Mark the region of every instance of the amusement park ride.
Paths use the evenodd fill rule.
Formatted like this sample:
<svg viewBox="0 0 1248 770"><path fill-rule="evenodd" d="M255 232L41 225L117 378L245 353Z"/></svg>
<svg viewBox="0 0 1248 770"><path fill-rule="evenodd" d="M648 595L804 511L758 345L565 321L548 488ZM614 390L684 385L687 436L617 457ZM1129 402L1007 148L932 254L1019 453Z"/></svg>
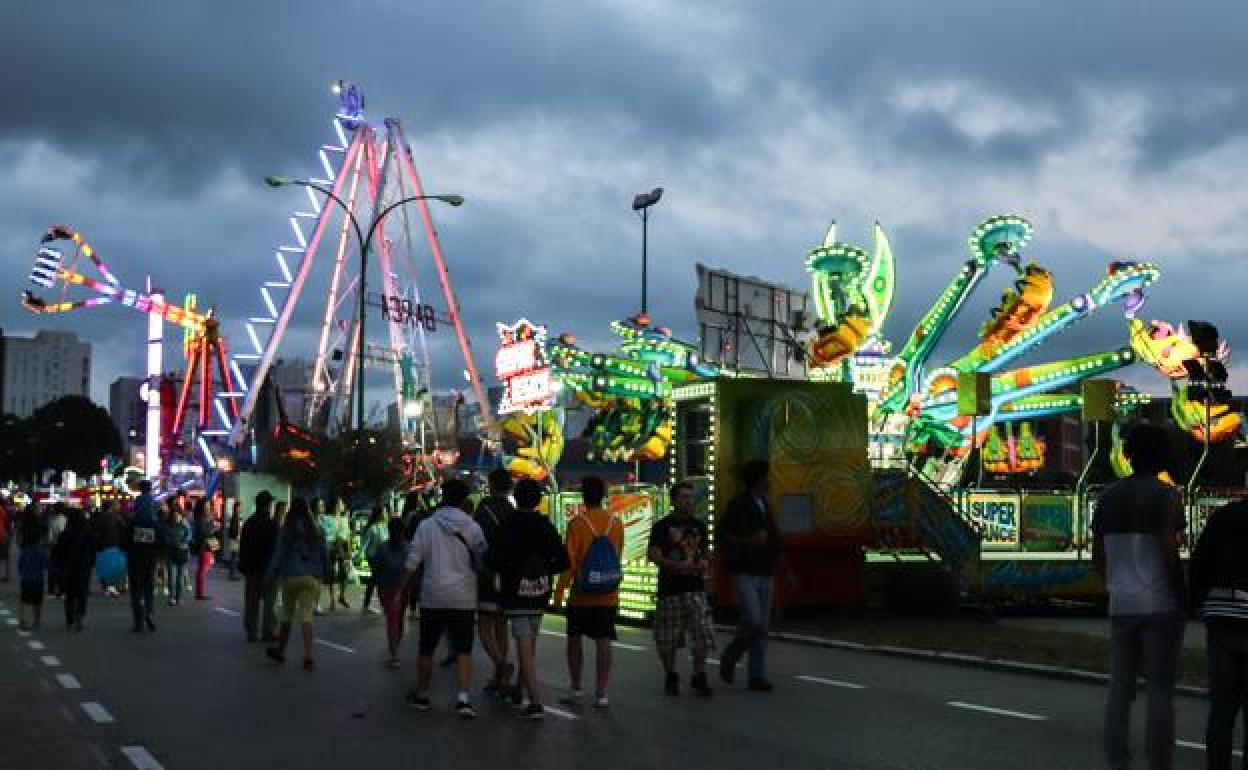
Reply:
<svg viewBox="0 0 1248 770"><path fill-rule="evenodd" d="M988 217L967 238L969 254L895 354L884 332L898 281L897 263L883 227L873 226L871 250L838 240L835 224L805 259L816 317L813 331L796 319L785 343L805 366L801 379L779 379L701 359L698 348L650 320L643 281L642 311L609 326L620 342L608 353L585 350L570 333L552 335L528 320L498 325L501 345L494 366L507 391L496 422L476 366L428 200L460 205L460 196L425 194L399 120L366 120L362 92L340 80L333 141L319 148L322 177L304 180L270 176L268 184L304 186L309 203L289 218L294 241L275 250L273 272L258 286L263 309L242 324L242 346L226 347L215 313L166 302L163 292L125 288L79 233L61 225L47 231L30 277L39 288L62 287L57 302L25 292L22 304L36 313L60 313L106 304L125 305L148 315L148 475L159 474L161 338L166 321L186 330L187 371L171 425L179 432L192 401L197 401L196 440L205 464L215 467L217 452L236 452L255 463L261 412L279 353L289 354L298 309L310 310L316 333L304 403L296 416L279 409L281 428L322 436L363 424L367 367L387 370L404 445L413 455L413 477L433 479L432 469L457 461L454 439L444 444L424 403L435 388L428 335L447 323L453 328L489 443L501 442L503 468L549 485L557 520L575 507L557 486L568 410L588 410L586 460L597 463L671 462L673 480L697 477L709 516L716 500L734 489L728 466L760 451L774 460L773 492L783 524L805 533L793 542L815 548L890 548L898 521L941 545L933 549L948 563L992 540L985 532L940 532L935 509L945 506L949 520L975 519L967 512L993 505L969 494L954 502L940 491L959 485L973 456L992 474L1027 474L1044 467L1046 447L1032 423L1038 419L1082 410L1081 384L1143 361L1170 380L1174 423L1206 446L1240 436L1241 419L1217 393L1229 350L1206 325L1189 321L1188 328L1138 318L1147 291L1161 276L1157 265L1131 260L1112 260L1096 284L1055 305L1054 276L1044 265L1024 260L1033 225L1016 214ZM1120 305L1128 334L1122 347L1019 367L1018 361L1098 311ZM1014 282L982 323L973 347L937 366L936 349L986 275L1002 266L1012 271ZM631 612L649 607L650 568L634 542L628 567ZM1110 394L1117 414L1127 414L1151 397L1115 383ZM1081 548L1087 521L1081 501L1067 518L1065 543ZM657 490L619 489L623 506L662 507ZM385 342L371 343L365 333L368 307L380 308ZM969 414L958 402L967 382L983 388L982 405ZM418 230L423 230L433 270L418 267ZM628 531L644 538L646 515L628 513ZM658 201L658 188L633 203L644 208ZM87 299L67 299L73 285L93 292ZM919 509L890 520L892 510L915 502ZM78 270L84 257L95 266L96 278ZM421 301L440 292L444 309ZM1114 468L1127 470L1115 448Z"/></svg>

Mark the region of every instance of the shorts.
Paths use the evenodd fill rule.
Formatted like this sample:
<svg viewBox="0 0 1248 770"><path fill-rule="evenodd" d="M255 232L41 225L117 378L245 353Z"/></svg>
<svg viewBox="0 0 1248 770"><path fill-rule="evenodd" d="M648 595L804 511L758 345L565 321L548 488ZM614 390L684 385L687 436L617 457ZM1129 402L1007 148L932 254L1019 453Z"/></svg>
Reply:
<svg viewBox="0 0 1248 770"><path fill-rule="evenodd" d="M297 622L303 624L311 623L320 592L320 584L317 578L312 576L292 576L279 578L279 587L281 595L282 619L285 623Z"/></svg>
<svg viewBox="0 0 1248 770"><path fill-rule="evenodd" d="M43 580L37 581L21 581L20 586L20 603L36 605L42 603L44 595L44 590L45 586Z"/></svg>
<svg viewBox="0 0 1248 770"><path fill-rule="evenodd" d="M585 636L597 640L617 640L615 623L618 610L618 606L574 606L570 605L566 608L567 630L568 636Z"/></svg>
<svg viewBox="0 0 1248 770"><path fill-rule="evenodd" d="M705 592L693 591L658 598L654 619L654 633L656 644L660 649L673 649L683 645L687 639L694 646L702 645L705 649L713 649L715 645L714 632L709 604Z"/></svg>
<svg viewBox="0 0 1248 770"><path fill-rule="evenodd" d="M513 638L520 639L537 637L540 633L543 615L539 613L537 614L526 614L510 615L508 619L510 623L511 631Z"/></svg>
<svg viewBox="0 0 1248 770"><path fill-rule="evenodd" d="M474 638L475 610L427 608L422 607L420 612L419 629L419 655L423 657L432 657L445 631L449 635L450 647L453 653L461 655L471 654Z"/></svg>

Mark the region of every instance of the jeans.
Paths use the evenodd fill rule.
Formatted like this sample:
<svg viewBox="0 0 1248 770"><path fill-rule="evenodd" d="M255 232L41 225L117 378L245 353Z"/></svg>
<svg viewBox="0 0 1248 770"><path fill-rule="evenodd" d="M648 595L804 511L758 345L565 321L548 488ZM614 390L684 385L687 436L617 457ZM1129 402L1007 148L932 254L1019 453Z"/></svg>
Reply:
<svg viewBox="0 0 1248 770"><path fill-rule="evenodd" d="M245 596L243 616L243 625L248 638L253 639L260 635L266 640L271 640L276 637L277 620L276 615L277 580L265 580L264 575L244 575L244 590Z"/></svg>
<svg viewBox="0 0 1248 770"><path fill-rule="evenodd" d="M1171 770L1175 744L1175 726L1173 695L1186 619L1179 613L1153 614L1111 616L1111 667L1105 719L1104 745L1110 769L1130 768L1129 729L1131 705L1135 698L1140 675L1147 679L1148 699L1145 748L1149 767L1153 770Z"/></svg>
<svg viewBox="0 0 1248 770"><path fill-rule="evenodd" d="M751 680L764 679L766 674L766 657L769 625L771 613L774 581L772 577L741 574L733 574L732 579L738 600L739 619L736 633L725 649L721 659L734 666L741 656L748 651L748 675Z"/></svg>
<svg viewBox="0 0 1248 770"><path fill-rule="evenodd" d="M186 565L186 561L178 561L171 558L166 560L166 585L169 592L170 599L175 602L180 602L183 589L187 582Z"/></svg>
<svg viewBox="0 0 1248 770"><path fill-rule="evenodd" d="M1248 628L1230 628L1213 624L1207 626L1207 650L1210 684L1210 702L1206 736L1208 767L1212 770L1232 770L1232 735L1236 719L1241 707L1245 708L1246 721L1248 721ZM1248 752L1245 752L1244 768L1248 768Z"/></svg>
<svg viewBox="0 0 1248 770"><path fill-rule="evenodd" d="M154 579L155 565L152 560L132 559L128 566L129 585L131 606L135 625L140 626L145 618L151 618L154 613Z"/></svg>

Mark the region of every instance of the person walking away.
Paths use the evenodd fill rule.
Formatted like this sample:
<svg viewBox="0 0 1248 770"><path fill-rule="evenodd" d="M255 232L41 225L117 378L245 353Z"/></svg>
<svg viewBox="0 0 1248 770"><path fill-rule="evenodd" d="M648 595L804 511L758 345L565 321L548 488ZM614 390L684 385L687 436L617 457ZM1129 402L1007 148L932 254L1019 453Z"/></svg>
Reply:
<svg viewBox="0 0 1248 770"><path fill-rule="evenodd" d="M1191 603L1205 623L1209 681L1209 710L1206 729L1206 755L1209 770L1230 770L1232 766L1232 740L1237 715L1243 707L1248 721L1248 557L1248 502L1241 500L1222 507L1210 516L1192 553L1190 563ZM1248 757L1248 739L1245 740L1245 756Z"/></svg>
<svg viewBox="0 0 1248 770"><path fill-rule="evenodd" d="M774 594L774 574L781 558L781 540L768 503L769 467L765 461L751 461L742 466L741 477L743 491L728 502L723 515L717 523L715 538L719 555L734 587L737 598L739 618L735 635L720 656L720 677L726 684L733 684L736 664L748 652L748 688L758 692L769 692L774 688L766 675L766 659L771 611Z"/></svg>
<svg viewBox="0 0 1248 770"><path fill-rule="evenodd" d="M478 632L482 647L493 665L493 674L484 689L487 694L504 693L511 679L512 668L508 661L508 645L507 622L501 606L499 576L491 569L486 569L478 578ZM506 470L499 468L491 471L488 478L489 494L478 503L474 518L481 528L487 544L487 551L493 548L500 527L515 511L510 499L513 483L510 475Z"/></svg>
<svg viewBox="0 0 1248 770"><path fill-rule="evenodd" d="M671 486L669 495L672 512L654 524L650 533L647 552L649 560L658 567L657 602L654 620L656 646L665 675L664 691L671 696L679 696L679 675L676 669L676 651L682 639L687 639L692 647L693 671L689 686L701 697L712 695L705 668L707 652L714 647L714 635L711 615L706 593L705 577L709 568L709 532L706 524L697 518L693 487L685 481Z"/></svg>
<svg viewBox="0 0 1248 770"><path fill-rule="evenodd" d="M280 527L283 523L290 504L285 500L280 500L275 503L273 511L273 521Z"/></svg>
<svg viewBox="0 0 1248 770"><path fill-rule="evenodd" d="M127 566L133 622L132 633L142 632L144 625L150 631L155 631L154 616L154 577L157 552L160 546L161 536L155 501L151 493L151 482L145 479L139 482L139 495L135 500L132 517L123 541L127 557Z"/></svg>
<svg viewBox="0 0 1248 770"><path fill-rule="evenodd" d="M266 579L266 571L275 549L278 536L278 525L269 514L273 496L266 489L256 494L254 511L242 526L239 539L238 566L244 580L244 600L243 623L248 643L262 639L267 645L277 642L276 600L277 583Z"/></svg>
<svg viewBox="0 0 1248 770"><path fill-rule="evenodd" d="M86 513L76 508L69 511L67 524L52 550L52 559L60 575L64 592L64 606L67 630L82 631L86 610L90 579L94 561L94 551L87 525Z"/></svg>
<svg viewBox="0 0 1248 770"><path fill-rule="evenodd" d="M59 539L67 524L68 518L67 512L68 506L63 503L59 502L52 505L48 510L46 535L45 539L49 547L53 546ZM53 598L59 599L63 597L62 581L54 563L49 563L47 579L47 594Z"/></svg>
<svg viewBox="0 0 1248 770"><path fill-rule="evenodd" d="M155 556L156 563L155 582L156 589L158 594L163 593L168 601L169 606L172 606L171 576L168 567L170 559L169 550L170 539L169 535L172 522L172 511L167 499L158 503L157 507L158 525L161 534L159 548Z"/></svg>
<svg viewBox="0 0 1248 770"><path fill-rule="evenodd" d="M394 518L387 522L387 540L375 542L367 555L372 575L371 584L375 585L384 614L386 626L388 658L387 665L394 670L400 667L399 648L404 630L404 613L406 602L403 586L408 543L404 535L404 526L401 520Z"/></svg>
<svg viewBox="0 0 1248 770"><path fill-rule="evenodd" d="M595 644L595 705L602 709L609 705L607 689L612 665L612 641L617 639L615 623L618 612L618 586L622 580L621 557L623 550L624 528L621 522L603 507L606 490L605 482L598 476L586 476L580 482L585 511L570 521L567 527L567 550L570 561L569 569L560 576L553 603L560 605L570 585L566 611L567 627L567 643L566 656L569 673L569 693L561 700L567 705L579 705L583 699L582 678L584 655L582 639L588 636Z"/></svg>
<svg viewBox="0 0 1248 770"><path fill-rule="evenodd" d="M208 501L206 497L202 497L195 502L192 523L192 539L190 552L195 558L195 600L200 601L209 601L212 597L206 594L206 584L207 576L214 563L214 551L219 544L213 521L208 508Z"/></svg>
<svg viewBox="0 0 1248 770"><path fill-rule="evenodd" d="M121 522L116 501L109 500L104 502L100 510L92 516L89 528L91 532L91 539L97 555L102 551L112 548L121 547ZM101 588L107 596L115 597L119 595L117 587L106 583L101 579Z"/></svg>
<svg viewBox="0 0 1248 770"><path fill-rule="evenodd" d="M168 605L172 607L180 604L182 593L188 582L187 566L190 560L191 546L193 538L192 527L185 519L183 512L177 508L171 508L170 518L165 528L165 532L163 552L166 559L165 569L169 596Z"/></svg>
<svg viewBox="0 0 1248 770"><path fill-rule="evenodd" d="M301 625L303 648L303 670L315 671L313 613L329 559L323 533L314 520L306 499L295 497L277 537L277 541L265 573L268 580L276 580L282 597L282 618L276 645L266 648L266 656L279 663L285 663L285 653L294 621Z"/></svg>
<svg viewBox="0 0 1248 770"><path fill-rule="evenodd" d="M40 627L46 579L49 566L49 547L46 542L46 527L40 519L33 503L25 512L20 522L19 542L20 546L18 569L19 574L20 630L29 631Z"/></svg>
<svg viewBox="0 0 1248 770"><path fill-rule="evenodd" d="M223 560L228 566L227 580L234 581L239 580L238 559L242 522L242 502L237 500L232 503L230 515L227 520L223 551Z"/></svg>
<svg viewBox="0 0 1248 770"><path fill-rule="evenodd" d="M377 547L388 542L389 529L387 524L388 520L386 509L380 505L375 505L371 511L370 516L360 534L360 551L371 565L372 554ZM371 574L364 582L364 594L361 607L361 614L368 614L376 611L371 608L372 595L376 589L376 576Z"/></svg>
<svg viewBox="0 0 1248 770"><path fill-rule="evenodd" d="M0 582L9 582L11 578L11 548L12 544L10 539L11 521L9 508L4 504L0 503L0 560L4 567L4 575Z"/></svg>
<svg viewBox="0 0 1248 770"><path fill-rule="evenodd" d="M1134 473L1112 485L1100 497L1092 523L1094 567L1104 576L1109 596L1110 642L1110 675L1104 725L1104 746L1110 768L1130 767L1129 732L1130 713L1139 675L1147 678L1149 695L1145 744L1148 766L1156 770L1172 768L1175 739L1173 696L1185 624L1179 547L1185 524L1180 489L1161 481L1157 475L1165 469L1170 449L1168 434L1159 426L1139 425L1126 434L1123 449Z"/></svg>
<svg viewBox="0 0 1248 770"><path fill-rule="evenodd" d="M416 687L405 696L405 704L422 711L430 710L429 691L432 675L434 653L443 634L449 635L451 649L457 656L454 668L457 690L455 710L461 719L472 719L477 715L469 694L475 610L477 605L477 576L485 551L485 540L480 527L465 510L470 492L468 485L459 479L447 479L441 486L441 507L419 524L409 547L405 568L404 585L410 584L414 575L423 569L420 581L420 604L419 651Z"/></svg>
<svg viewBox="0 0 1248 770"><path fill-rule="evenodd" d="M528 702L522 706L521 715L528 719L542 719L545 713L536 673L536 645L544 613L552 595L552 576L560 574L570 567L570 559L559 535L549 520L538 511L542 496L541 485L530 479L523 479L515 487L516 509L499 525L486 556L487 566L499 576L499 602L515 638L519 668L519 689Z"/></svg>

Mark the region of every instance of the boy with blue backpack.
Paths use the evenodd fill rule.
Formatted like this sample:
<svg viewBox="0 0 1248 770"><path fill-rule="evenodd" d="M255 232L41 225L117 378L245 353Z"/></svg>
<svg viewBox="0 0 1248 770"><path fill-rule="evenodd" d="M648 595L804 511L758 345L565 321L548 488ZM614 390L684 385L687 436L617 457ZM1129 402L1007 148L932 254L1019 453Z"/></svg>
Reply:
<svg viewBox="0 0 1248 770"><path fill-rule="evenodd" d="M607 689L612 662L611 642L617 638L615 623L619 601L618 588L622 579L621 555L623 551L624 528L619 519L603 508L607 485L599 476L586 476L581 481L581 490L585 511L568 523L566 534L570 568L560 576L553 604L560 605L566 591L571 587L566 609L567 629L567 661L569 669L570 694L561 701L567 705L579 705L583 697L582 682L583 657L582 638L587 636L595 642L596 657L595 706L605 708L608 704Z"/></svg>

